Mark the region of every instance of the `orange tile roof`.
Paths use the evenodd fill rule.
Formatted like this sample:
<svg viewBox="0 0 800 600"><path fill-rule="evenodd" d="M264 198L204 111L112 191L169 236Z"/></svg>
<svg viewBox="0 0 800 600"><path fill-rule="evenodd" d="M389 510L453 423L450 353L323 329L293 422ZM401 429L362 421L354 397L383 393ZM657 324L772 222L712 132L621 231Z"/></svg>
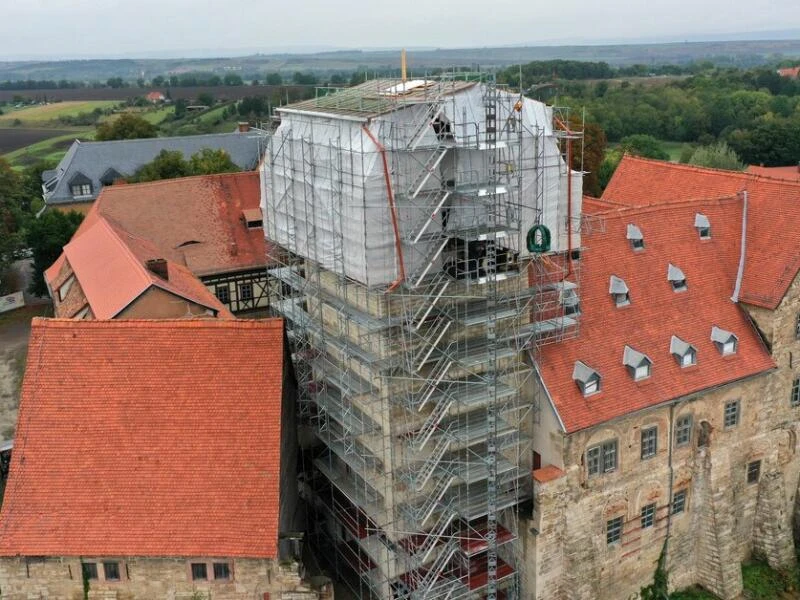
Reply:
<svg viewBox="0 0 800 600"><path fill-rule="evenodd" d="M800 269L800 228L791 225L796 218L800 204L800 183L746 173L711 169L646 159L625 155L603 195L603 200L616 202L631 206L641 206L679 200L731 196L746 190L748 194L748 212L746 242L746 261L740 300L747 303L772 309L777 307Z"/></svg>
<svg viewBox="0 0 800 600"><path fill-rule="evenodd" d="M800 166L767 167L766 167L752 165L747 168L747 172L752 174L781 179L785 179L791 181L800 182Z"/></svg>
<svg viewBox="0 0 800 600"><path fill-rule="evenodd" d="M543 347L539 369L554 406L567 432L572 432L603 423L626 414L768 370L775 365L741 307L731 301L738 265L742 202L734 198L656 204L652 206L620 209L603 214L605 226L587 231L582 238L580 302L582 313L578 338ZM625 345L647 355L653 361L651 378L635 383L622 362ZM584 398L572 377L575 361L581 361L601 375L601 392ZM697 348L697 366L680 368L669 351L673 334ZM739 337L738 353L723 358L709 336L714 325L732 332ZM630 291L631 305L617 309L609 293L610 276L622 278ZM668 264L672 263L686 275L688 290L676 294L667 279ZM714 226L711 239L701 241L693 225L696 213L705 214ZM626 237L628 223L638 226L642 233L646 249L635 253Z"/></svg>
<svg viewBox="0 0 800 600"><path fill-rule="evenodd" d="M263 228L248 229L242 218L243 211L258 209L260 205L260 181L258 172L249 171L237 173L201 176L108 187L104 188L80 228L87 228L100 215L110 218L130 233L151 241L168 259L186 266L198 277L206 275L263 267L268 263Z"/></svg>
<svg viewBox="0 0 800 600"><path fill-rule="evenodd" d="M37 319L33 321L13 455L0 518L0 556L201 556L271 558L277 557L284 327L281 320L78 321Z"/></svg>
<svg viewBox="0 0 800 600"><path fill-rule="evenodd" d="M87 228L82 228L64 248L64 255L82 290L95 317L99 319L112 319L152 286L158 287L218 312L221 316L232 318L228 310L186 267L172 262L168 263L169 280L164 280L145 267L146 260L164 257L162 253L151 243L128 233L105 218L97 216Z"/></svg>

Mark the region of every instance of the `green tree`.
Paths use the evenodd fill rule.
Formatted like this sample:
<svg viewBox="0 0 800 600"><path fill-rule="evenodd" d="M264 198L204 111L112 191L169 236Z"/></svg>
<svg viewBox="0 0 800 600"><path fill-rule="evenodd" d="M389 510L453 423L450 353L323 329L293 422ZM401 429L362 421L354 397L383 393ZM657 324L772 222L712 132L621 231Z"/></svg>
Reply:
<svg viewBox="0 0 800 600"><path fill-rule="evenodd" d="M141 167L134 176L128 178L128 182L144 182L175 178L188 176L192 174L191 167L179 150L173 151L164 149L150 162Z"/></svg>
<svg viewBox="0 0 800 600"><path fill-rule="evenodd" d="M624 152L643 157L661 160L669 160L669 155L664 148L663 144L653 136L645 134L635 134L624 137L620 142L620 149Z"/></svg>
<svg viewBox="0 0 800 600"><path fill-rule="evenodd" d="M186 115L186 110L188 103L185 99L181 98L177 98L174 103L174 114L175 118L181 118Z"/></svg>
<svg viewBox="0 0 800 600"><path fill-rule="evenodd" d="M100 124L96 130L95 139L99 141L130 139L149 138L156 137L158 132L157 127L140 117L131 113L124 113L112 121Z"/></svg>
<svg viewBox="0 0 800 600"><path fill-rule="evenodd" d="M219 149L204 148L191 156L189 162L190 167L192 174L196 175L237 172L240 170L225 150Z"/></svg>
<svg viewBox="0 0 800 600"><path fill-rule="evenodd" d="M223 81L225 85L230 86L239 86L243 85L242 77L237 74L229 73L224 76Z"/></svg>
<svg viewBox="0 0 800 600"><path fill-rule="evenodd" d="M720 169L740 171L744 169L744 165L739 157L733 149L729 147L725 141L707 146L701 146L696 149L688 161L689 164L694 165Z"/></svg>
<svg viewBox="0 0 800 600"><path fill-rule="evenodd" d="M266 81L265 79L267 85L275 86L279 86L283 84L283 80L280 73L271 73L266 76Z"/></svg>
<svg viewBox="0 0 800 600"><path fill-rule="evenodd" d="M44 279L44 271L52 265L61 253L63 248L70 240L83 219L83 215L73 211L65 213L54 210L48 210L37 219L31 220L28 225L26 239L28 246L32 249L34 274L29 290L33 294L43 296L47 294L47 289Z"/></svg>
<svg viewBox="0 0 800 600"><path fill-rule="evenodd" d="M13 291L6 286L8 271L22 245L21 231L23 218L20 206L20 201L23 195L21 181L19 176L4 159L0 158L0 293L5 293Z"/></svg>
<svg viewBox="0 0 800 600"><path fill-rule="evenodd" d="M196 100L199 105L208 106L212 106L214 103L214 96L207 92L203 92L198 95Z"/></svg>

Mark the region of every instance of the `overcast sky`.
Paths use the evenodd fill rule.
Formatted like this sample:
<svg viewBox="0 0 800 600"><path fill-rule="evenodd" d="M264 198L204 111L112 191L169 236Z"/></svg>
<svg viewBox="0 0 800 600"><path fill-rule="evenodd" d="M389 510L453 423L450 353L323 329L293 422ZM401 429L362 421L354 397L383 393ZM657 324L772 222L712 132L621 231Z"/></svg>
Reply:
<svg viewBox="0 0 800 600"><path fill-rule="evenodd" d="M0 59L34 56L51 57L145 55L165 51L171 54L201 50L269 50L328 46L340 48L397 47L479 47L483 46L678 40L735 33L800 29L800 8L797 0L762 0L756 3L739 0L549 0L485 0L386 1L382 0L23 0L0 0L3 17L0 21Z"/></svg>

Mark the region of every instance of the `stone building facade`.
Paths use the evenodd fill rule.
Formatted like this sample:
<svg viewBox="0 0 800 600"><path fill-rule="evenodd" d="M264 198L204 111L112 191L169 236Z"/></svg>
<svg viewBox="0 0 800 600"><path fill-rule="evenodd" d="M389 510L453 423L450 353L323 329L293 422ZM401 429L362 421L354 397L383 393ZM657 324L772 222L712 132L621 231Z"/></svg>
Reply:
<svg viewBox="0 0 800 600"><path fill-rule="evenodd" d="M202 557L192 559L132 557L125 558L103 557L92 559L68 557L28 558L0 559L0 576L3 598L11 600L28 600L32 598L46 598L50 600L123 600L146 599L183 600L248 600L257 599L316 600L333 597L331 588L314 589L300 578L298 563L281 564L269 559L209 559ZM196 566L193 574L192 565L205 565L206 577L201 577ZM95 565L86 569L94 576L84 581L83 572L85 565ZM106 564L117 566L110 568L112 579L107 578ZM227 565L226 573L217 565ZM214 578L216 565L216 574L226 576Z"/></svg>
<svg viewBox="0 0 800 600"><path fill-rule="evenodd" d="M740 231L762 218L773 198L752 196L748 207L741 194L701 202L652 198L659 205L596 208L604 227L585 235L581 333L576 341L563 343L544 353L539 369L539 404L533 433L535 461L533 513L519 529L526 557L525 586L529 597L538 599L601 600L639 597L640 590L651 583L662 556L670 591L698 584L725 600L737 599L743 591L740 564L757 555L775 568L793 567L795 560L793 526L798 517L800 466L797 445L800 398L800 266L792 243L772 248L775 265L755 264L759 250L753 233L743 257ZM644 378L623 365L622 345L629 343L650 361ZM629 306L614 306L609 294L609 273L623 277L630 287ZM689 291L666 287L667 268L674 263L683 269ZM669 344L670 335L689 341L694 353L683 365ZM708 215L713 241L703 239L687 221L694 214ZM729 348L714 340L712 329L724 323L736 335ZM644 233L644 249L634 247L630 237L632 223ZM598 374L598 391L579 380L585 371ZM656 186L668 178L658 171L645 178ZM759 279L758 269L782 273L781 277ZM610 188L624 198L621 182ZM581 359L589 371L572 368ZM630 164L621 176L634 177Z"/></svg>

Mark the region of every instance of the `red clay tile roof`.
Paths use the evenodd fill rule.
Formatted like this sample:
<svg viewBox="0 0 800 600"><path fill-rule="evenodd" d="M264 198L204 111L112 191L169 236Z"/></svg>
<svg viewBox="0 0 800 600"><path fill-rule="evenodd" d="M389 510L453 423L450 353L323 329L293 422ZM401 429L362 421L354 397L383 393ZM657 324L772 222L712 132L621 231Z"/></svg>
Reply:
<svg viewBox="0 0 800 600"><path fill-rule="evenodd" d="M747 172L752 174L798 182L800 182L800 166L763 167L752 165L747 168Z"/></svg>
<svg viewBox="0 0 800 600"><path fill-rule="evenodd" d="M278 541L281 410L283 362L283 324L281 320L78 321L34 319L11 466L0 518L0 556L199 556L276 558Z"/></svg>
<svg viewBox="0 0 800 600"><path fill-rule="evenodd" d="M800 228L793 226L800 208L800 182L793 182L741 172L725 171L645 159L626 155L622 160L603 195L603 200L622 203L631 206L642 206L670 201L729 196L748 190L748 213L746 243L746 261L740 301L771 309L777 308L800 268ZM712 237L714 225L712 220Z"/></svg>
<svg viewBox="0 0 800 600"><path fill-rule="evenodd" d="M260 208L260 181L258 172L249 172L191 177L137 184L117 185L104 188L80 228L88 228L99 215L112 219L128 232L150 241L165 254L165 258L186 266L197 276L236 271L267 266L266 249L263 228L248 229L242 218L243 210Z"/></svg>
<svg viewBox="0 0 800 600"><path fill-rule="evenodd" d="M75 275L95 317L99 319L110 319L115 317L150 287L155 286L218 312L222 317L233 318L225 307L186 267L168 261L168 280L164 280L145 267L146 260L162 258L163 254L153 244L126 232L103 217L96 217L89 227L81 229L64 249L64 256Z"/></svg>
<svg viewBox="0 0 800 600"><path fill-rule="evenodd" d="M543 347L539 371L567 433L584 429L635 411L768 370L775 365L741 307L731 301L738 266L742 202L735 198L666 203L640 208L628 208L604 213L605 228L594 228L582 236L580 302L582 313L578 338ZM626 344L653 360L651 378L635 383L622 362ZM584 398L572 377L575 361L581 361L601 375L601 392ZM680 368L669 351L673 334L697 348L697 366ZM710 338L713 325L736 333L739 341L737 354L723 358ZM617 308L609 295L609 281L612 274L624 280L630 291L630 306ZM686 277L688 290L676 293L666 278L670 262L682 270ZM713 228L711 239L701 241L693 223L697 212L708 216ZM626 237L627 224L635 224L642 232L646 249L635 253Z"/></svg>
<svg viewBox="0 0 800 600"><path fill-rule="evenodd" d="M795 67L791 67L778 69L778 73L780 76L792 78L798 78L800 75L800 65Z"/></svg>

